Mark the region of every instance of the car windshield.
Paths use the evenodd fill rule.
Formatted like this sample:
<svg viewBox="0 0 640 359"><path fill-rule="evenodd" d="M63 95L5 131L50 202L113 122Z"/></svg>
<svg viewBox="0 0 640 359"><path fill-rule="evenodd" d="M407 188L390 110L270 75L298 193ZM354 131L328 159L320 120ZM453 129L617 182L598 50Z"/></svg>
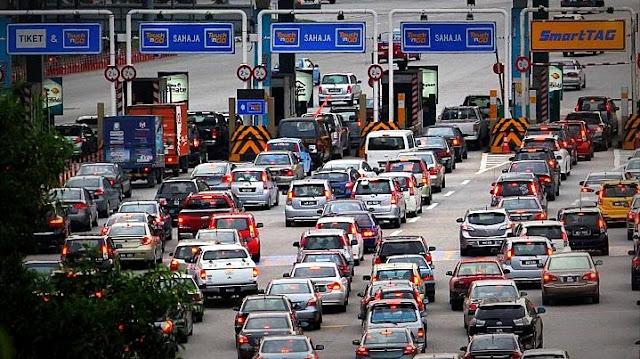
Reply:
<svg viewBox="0 0 640 359"><path fill-rule="evenodd" d="M49 199L53 201L82 201L82 189L76 189L66 188L68 189L60 188L56 188L58 189L53 189L49 191Z"/></svg>
<svg viewBox="0 0 640 359"><path fill-rule="evenodd" d="M581 137L582 125L577 123L571 123L569 124L568 125L568 129L572 137Z"/></svg>
<svg viewBox="0 0 640 359"><path fill-rule="evenodd" d="M305 184L301 185L294 185L292 191L294 197L321 197L325 195L325 186L322 184Z"/></svg>
<svg viewBox="0 0 640 359"><path fill-rule="evenodd" d="M457 276L467 276L488 275L501 276L502 273L498 264L494 262L468 262L460 264L459 270Z"/></svg>
<svg viewBox="0 0 640 359"><path fill-rule="evenodd" d="M349 180L349 176L347 173L331 172L326 172L322 173L317 173L313 174L311 178L316 179L324 179L328 180L333 183L346 182L350 181Z"/></svg>
<svg viewBox="0 0 640 359"><path fill-rule="evenodd" d="M210 250L205 252L202 257L203 260L210 260L231 259L237 259L248 258L246 250L240 249L226 249L224 250Z"/></svg>
<svg viewBox="0 0 640 359"><path fill-rule="evenodd" d="M524 151L516 154L515 159L516 161L527 160L545 160L549 157L547 153L545 152L537 152L539 151L533 152Z"/></svg>
<svg viewBox="0 0 640 359"><path fill-rule="evenodd" d="M358 182L355 192L357 194L363 195L376 194L390 194L391 190L390 181L376 181L365 180Z"/></svg>
<svg viewBox="0 0 640 359"><path fill-rule="evenodd" d="M424 254L425 250L424 245L419 241L404 241L400 242L392 241L386 241L382 243L382 247L380 251L380 255L384 256L388 256L402 254Z"/></svg>
<svg viewBox="0 0 640 359"><path fill-rule="evenodd" d="M295 268L293 273L293 277L300 278L315 278L332 277L336 277L336 270L334 267L312 266L310 267L301 267Z"/></svg>
<svg viewBox="0 0 640 359"><path fill-rule="evenodd" d="M69 253L82 252L80 251L95 250L101 247L103 241L100 239L75 239L73 240L68 240L66 243L67 249Z"/></svg>
<svg viewBox="0 0 640 359"><path fill-rule="evenodd" d="M351 223L349 222L325 222L323 223L318 223L316 228L321 229L341 229L346 231L344 232L350 232L351 230Z"/></svg>
<svg viewBox="0 0 640 359"><path fill-rule="evenodd" d="M301 294L314 293L309 287L307 283L274 283L269 288L268 294L273 295L297 294Z"/></svg>
<svg viewBox="0 0 640 359"><path fill-rule="evenodd" d="M531 188L534 186L533 182L527 181L510 181L502 184L499 194L504 197L513 196L525 196L534 194Z"/></svg>
<svg viewBox="0 0 640 359"><path fill-rule="evenodd" d="M285 303L285 299L277 298L258 298L254 299L249 299L245 300L244 304L241 309L242 312L267 311L287 311L288 307Z"/></svg>
<svg viewBox="0 0 640 359"><path fill-rule="evenodd" d="M539 203L533 198L507 198L502 201L501 207L507 210L537 210L541 209Z"/></svg>
<svg viewBox="0 0 640 359"><path fill-rule="evenodd" d="M101 177L71 177L66 183L66 187L75 188L79 188L83 187L88 188L101 188Z"/></svg>
<svg viewBox="0 0 640 359"><path fill-rule="evenodd" d="M100 175L115 176L116 174L114 166L110 165L82 165L76 175Z"/></svg>
<svg viewBox="0 0 640 359"><path fill-rule="evenodd" d="M353 214L349 214L349 215L354 217L359 228L370 228L374 226L375 224L372 220L370 216L367 214L359 214L355 215Z"/></svg>
<svg viewBox="0 0 640 359"><path fill-rule="evenodd" d="M627 169L633 169L635 170L640 169L640 160L636 159L637 160L631 160L627 163L626 168Z"/></svg>
<svg viewBox="0 0 640 359"><path fill-rule="evenodd" d="M388 305L378 305L373 307L371 311L371 317L370 321L372 324L385 323L398 323L415 322L417 319L416 309L411 305L405 304L390 304Z"/></svg>
<svg viewBox="0 0 640 359"><path fill-rule="evenodd" d="M475 110L472 108L445 108L441 116L441 121L447 121L468 120L477 120L479 119L476 114Z"/></svg>
<svg viewBox="0 0 640 359"><path fill-rule="evenodd" d="M482 212L478 213L472 213L467 216L467 220L470 224L477 225L494 225L502 223L506 221L506 216L504 213L492 212Z"/></svg>
<svg viewBox="0 0 640 359"><path fill-rule="evenodd" d="M290 158L288 154L266 154L262 153L264 154L259 154L255 161L255 165L290 165L291 163Z"/></svg>
<svg viewBox="0 0 640 359"><path fill-rule="evenodd" d="M604 186L603 193L603 197L607 198L611 197L616 198L633 197L637 192L637 184L618 184L616 185L608 185Z"/></svg>
<svg viewBox="0 0 640 359"><path fill-rule="evenodd" d="M227 201L227 199L223 197L202 196L201 198L196 197L190 198L186 201L184 205L184 209L192 210L213 209L226 209L231 207Z"/></svg>
<svg viewBox="0 0 640 359"><path fill-rule="evenodd" d="M526 233L529 236L540 236L545 237L549 239L563 239L563 234L561 226L532 226L527 228Z"/></svg>
<svg viewBox="0 0 640 359"><path fill-rule="evenodd" d="M590 174L585 181L585 185L589 186L594 185L600 185L601 182L605 180L619 180L623 179L623 176L621 172L612 172L614 173L600 174Z"/></svg>
<svg viewBox="0 0 640 359"><path fill-rule="evenodd" d="M194 193L198 192L195 183L191 181L181 181L179 182L167 182L163 183L158 193L162 195L183 194Z"/></svg>
<svg viewBox="0 0 640 359"><path fill-rule="evenodd" d="M56 130L62 135L68 137L74 137L81 136L81 127L77 126L55 126Z"/></svg>
<svg viewBox="0 0 640 359"><path fill-rule="evenodd" d="M372 330L368 331L364 337L363 344L404 344L409 343L409 338L404 330L397 330L383 329L381 330Z"/></svg>
<svg viewBox="0 0 640 359"><path fill-rule="evenodd" d="M476 311L475 316L476 319L483 319L481 320L491 319L510 320L522 318L525 316L525 310L524 306L520 305L492 305L488 306L482 306Z"/></svg>
<svg viewBox="0 0 640 359"><path fill-rule="evenodd" d="M414 181L411 181L409 177L393 177L396 182L398 182L398 183L403 191L408 191L409 189L409 183L414 183Z"/></svg>
<svg viewBox="0 0 640 359"><path fill-rule="evenodd" d="M432 136L440 136L451 137L455 137L456 134L453 128L449 127L429 127L431 128L427 128L425 135Z"/></svg>
<svg viewBox="0 0 640 359"><path fill-rule="evenodd" d="M129 213L127 214L113 215L109 217L104 226L111 226L116 223L137 222L143 222L147 221L147 214L143 213Z"/></svg>
<svg viewBox="0 0 640 359"><path fill-rule="evenodd" d="M553 150L559 149L556 146L556 141L553 139L534 139L532 140L526 140L525 143L525 147L523 148L543 148Z"/></svg>
<svg viewBox="0 0 640 359"><path fill-rule="evenodd" d="M155 204L144 204L130 203L122 204L118 211L118 212L123 213L127 213L140 212L152 214L154 215L157 214L157 208Z"/></svg>
<svg viewBox="0 0 640 359"><path fill-rule="evenodd" d="M579 212L577 213L565 213L564 218L565 226L583 226L594 227L598 226L598 221L600 217L598 213L591 213Z"/></svg>
<svg viewBox="0 0 640 359"><path fill-rule="evenodd" d="M404 138L399 136L381 136L379 137L370 137L368 144L368 150L373 150L378 151L383 150L390 150L394 151L401 150L405 149Z"/></svg>
<svg viewBox="0 0 640 359"><path fill-rule="evenodd" d="M300 121L283 121L279 123L278 128L278 132L279 136L283 137L306 138L315 138L319 135L316 132L316 126L314 120L302 120Z"/></svg>
<svg viewBox="0 0 640 359"><path fill-rule="evenodd" d="M421 174L422 170L418 162L406 161L399 161L397 162L393 162L389 163L389 172L405 172Z"/></svg>
<svg viewBox="0 0 640 359"><path fill-rule="evenodd" d="M511 168L510 166L509 172L523 173L548 173L548 167L544 161L529 161L525 162L516 162L512 163Z"/></svg>
<svg viewBox="0 0 640 359"><path fill-rule="evenodd" d="M473 288L471 295L472 298L477 299L491 299L495 298L508 299L513 299L517 298L518 294L517 290L514 286L510 285L478 285Z"/></svg>
<svg viewBox="0 0 640 359"><path fill-rule="evenodd" d="M304 339L300 338L298 339L269 339L263 340L262 346L260 349L260 353L305 353L309 351L309 347L307 341Z"/></svg>
<svg viewBox="0 0 640 359"><path fill-rule="evenodd" d="M348 211L354 211L363 210L364 206L359 203L353 202L328 202L325 212L330 213L340 213Z"/></svg>
<svg viewBox="0 0 640 359"><path fill-rule="evenodd" d="M482 108L487 107L487 109L490 105L490 97L486 96L468 96L465 100L465 105L473 106L477 106Z"/></svg>
<svg viewBox="0 0 640 359"><path fill-rule="evenodd" d="M306 238L304 246L304 249L311 250L336 249L343 249L343 244L342 240L340 236L317 236L313 235Z"/></svg>
<svg viewBox="0 0 640 359"><path fill-rule="evenodd" d="M244 218L219 218L215 220L215 228L226 229L235 229L240 231L248 229L248 219Z"/></svg>
<svg viewBox="0 0 640 359"><path fill-rule="evenodd" d="M123 225L121 226L114 226L110 227L108 234L110 236L143 236L147 234L145 226L137 225Z"/></svg>
<svg viewBox="0 0 640 359"><path fill-rule="evenodd" d="M333 74L331 75L326 75L322 77L322 84L347 84L349 83L348 76L346 75Z"/></svg>
<svg viewBox="0 0 640 359"><path fill-rule="evenodd" d="M34 272L41 275L49 275L56 270L61 269L61 266L59 262L52 262L50 263L25 263L24 266L26 270Z"/></svg>
<svg viewBox="0 0 640 359"><path fill-rule="evenodd" d="M278 150L285 151L298 152L299 150L298 144L294 142L287 142L284 141L280 142L272 142L267 144L267 150L271 151Z"/></svg>
<svg viewBox="0 0 640 359"><path fill-rule="evenodd" d="M338 265L345 265L347 264L343 257L337 253L329 254L318 254L312 253L314 254L308 254L304 256L302 262L329 262L334 263Z"/></svg>
<svg viewBox="0 0 640 359"><path fill-rule="evenodd" d="M248 318L245 324L244 329L280 329L289 329L290 327L288 320L282 316L271 317Z"/></svg>
<svg viewBox="0 0 640 359"><path fill-rule="evenodd" d="M338 161L340 162L331 161L324 165L321 169L322 170L344 170L350 168L358 169L360 165L359 163L350 162L346 161Z"/></svg>
<svg viewBox="0 0 640 359"><path fill-rule="evenodd" d="M175 248L174 257L176 259L181 259L183 260L188 259L192 259L197 252L200 247L200 245L181 245Z"/></svg>
<svg viewBox="0 0 640 359"><path fill-rule="evenodd" d="M266 177L266 173L261 171L241 171L239 172L234 172L233 175L233 181L238 182L262 182L263 173Z"/></svg>
<svg viewBox="0 0 640 359"><path fill-rule="evenodd" d="M227 170L227 164L220 163L216 164L209 164L199 165L194 169L193 174L195 176L213 175L217 175L221 176L225 174Z"/></svg>
<svg viewBox="0 0 640 359"><path fill-rule="evenodd" d="M213 241L214 240L223 244L233 244L237 242L237 235L235 232L231 231L204 230L200 230L196 235L195 240L209 240Z"/></svg>
<svg viewBox="0 0 640 359"><path fill-rule="evenodd" d="M548 260L548 270L552 271L555 270L574 270L578 269L589 270L591 269L591 264L588 256L558 256L560 257L551 256Z"/></svg>
<svg viewBox="0 0 640 359"><path fill-rule="evenodd" d="M486 335L484 336L480 336L474 337L470 345L470 351L475 352L489 351L493 350L506 351L512 351L518 348L515 340L511 337L503 337L491 335Z"/></svg>
<svg viewBox="0 0 640 359"><path fill-rule="evenodd" d="M543 255L547 255L547 244L544 242L517 242L512 244L513 255L518 256L528 256Z"/></svg>
<svg viewBox="0 0 640 359"><path fill-rule="evenodd" d="M217 125L218 123L218 119L214 116L202 114L191 114L189 115L188 116L188 122L192 122L197 124L200 125Z"/></svg>
<svg viewBox="0 0 640 359"><path fill-rule="evenodd" d="M187 291L193 293L197 293L197 286L192 278L174 278L168 279L163 278L160 282L160 286L164 289L175 289L182 288Z"/></svg>
<svg viewBox="0 0 640 359"><path fill-rule="evenodd" d="M413 271L410 269L385 269L383 270L378 270L376 273L376 277L380 280L393 280L397 279L402 280L413 280Z"/></svg>

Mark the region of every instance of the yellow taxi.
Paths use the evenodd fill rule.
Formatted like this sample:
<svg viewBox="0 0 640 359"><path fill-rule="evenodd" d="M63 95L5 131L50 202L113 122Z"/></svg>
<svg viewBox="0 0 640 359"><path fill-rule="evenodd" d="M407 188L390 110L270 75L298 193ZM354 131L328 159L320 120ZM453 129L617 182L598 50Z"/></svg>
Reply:
<svg viewBox="0 0 640 359"><path fill-rule="evenodd" d="M601 211L604 218L607 222L619 222L626 221L634 195L638 194L639 184L638 180L610 180L601 182L600 188L596 193L598 196L598 207Z"/></svg>

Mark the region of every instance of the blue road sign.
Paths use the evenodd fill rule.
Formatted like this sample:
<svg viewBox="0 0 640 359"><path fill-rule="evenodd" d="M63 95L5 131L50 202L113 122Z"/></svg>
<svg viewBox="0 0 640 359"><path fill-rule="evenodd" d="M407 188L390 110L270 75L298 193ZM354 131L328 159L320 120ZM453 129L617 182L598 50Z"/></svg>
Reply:
<svg viewBox="0 0 640 359"><path fill-rule="evenodd" d="M474 53L495 52L496 48L496 22L401 22L401 29L402 39L401 43L402 51L406 53L426 52L445 53Z"/></svg>
<svg viewBox="0 0 640 359"><path fill-rule="evenodd" d="M140 49L140 53L164 54L187 53L212 53L233 54L235 51L234 28L233 23L173 23L143 22L139 24Z"/></svg>
<svg viewBox="0 0 640 359"><path fill-rule="evenodd" d="M8 37L7 46L7 53L11 55L34 55L79 54L98 54L102 52L102 29L99 23L40 23L36 24L11 24L7 25L7 33Z"/></svg>
<svg viewBox="0 0 640 359"><path fill-rule="evenodd" d="M359 53L365 52L365 24L362 22L321 22L317 23L272 23L270 32L271 40L271 53L297 53L302 52L307 53L311 52L322 53L332 52Z"/></svg>
<svg viewBox="0 0 640 359"><path fill-rule="evenodd" d="M266 102L265 100L247 99L237 99L237 106L236 113L239 115L263 115L267 114Z"/></svg>

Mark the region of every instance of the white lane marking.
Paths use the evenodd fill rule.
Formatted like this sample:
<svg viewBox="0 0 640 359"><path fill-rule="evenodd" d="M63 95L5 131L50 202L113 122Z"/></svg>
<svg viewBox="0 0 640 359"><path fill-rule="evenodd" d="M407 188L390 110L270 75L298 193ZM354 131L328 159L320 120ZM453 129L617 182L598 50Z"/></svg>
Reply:
<svg viewBox="0 0 640 359"><path fill-rule="evenodd" d="M431 203L428 207L427 205L426 210L430 210L434 208L440 203L436 202L433 202L435 203Z"/></svg>
<svg viewBox="0 0 640 359"><path fill-rule="evenodd" d="M443 195L444 197L448 197L455 193L455 191L451 190L453 191L449 191Z"/></svg>
<svg viewBox="0 0 640 359"><path fill-rule="evenodd" d="M422 216L418 216L413 218L407 221L410 223L414 223L418 221L421 217Z"/></svg>
<svg viewBox="0 0 640 359"><path fill-rule="evenodd" d="M397 230L391 233L391 236L395 236L399 235L402 231L401 228L400 230Z"/></svg>
<svg viewBox="0 0 640 359"><path fill-rule="evenodd" d="M470 180L468 179L461 182L462 187L463 186L468 184L469 182L470 184Z"/></svg>
<svg viewBox="0 0 640 359"><path fill-rule="evenodd" d="M480 169L475 174L481 174L488 171L492 170L510 163L509 158L513 155L509 154L490 154L484 153L481 160Z"/></svg>

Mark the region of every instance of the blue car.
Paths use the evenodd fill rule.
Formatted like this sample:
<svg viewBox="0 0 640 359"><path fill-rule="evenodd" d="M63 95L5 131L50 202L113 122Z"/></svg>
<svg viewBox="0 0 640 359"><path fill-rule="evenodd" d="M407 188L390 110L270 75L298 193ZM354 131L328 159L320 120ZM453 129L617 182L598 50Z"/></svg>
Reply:
<svg viewBox="0 0 640 359"><path fill-rule="evenodd" d="M290 151L294 153L302 164L304 173L306 175L310 174L311 170L312 160L310 154L306 150L301 139L295 138L276 138L268 141L266 147L266 151Z"/></svg>
<svg viewBox="0 0 640 359"><path fill-rule="evenodd" d="M426 295L430 302L435 302L435 279L433 269L435 268L427 262L423 255L415 254L406 254L404 255L394 255L388 257L386 263L403 263L405 262L414 263L418 266L422 279L426 286Z"/></svg>
<svg viewBox="0 0 640 359"><path fill-rule="evenodd" d="M358 172L352 168L348 168L343 170L334 170L318 171L312 175L312 179L319 179L328 180L335 198L337 199L350 198L352 190L357 179L360 177Z"/></svg>

